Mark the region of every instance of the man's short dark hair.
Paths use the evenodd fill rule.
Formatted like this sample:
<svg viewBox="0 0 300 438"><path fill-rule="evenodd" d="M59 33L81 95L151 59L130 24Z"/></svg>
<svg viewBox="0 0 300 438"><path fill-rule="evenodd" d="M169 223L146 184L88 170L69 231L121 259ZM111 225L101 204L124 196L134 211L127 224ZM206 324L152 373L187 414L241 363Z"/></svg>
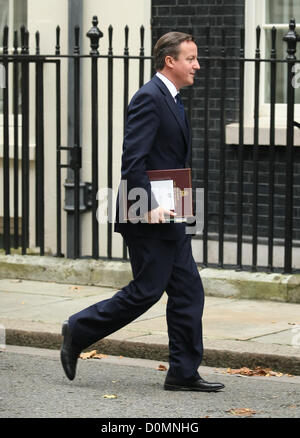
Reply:
<svg viewBox="0 0 300 438"><path fill-rule="evenodd" d="M165 34L161 37L159 39L155 44L153 53L154 55L154 65L155 69L159 71L163 69L165 64L165 56L171 56L175 59L177 59L179 52L179 47L182 42L187 41L194 41L194 37L192 35L180 32L174 32L169 32Z"/></svg>

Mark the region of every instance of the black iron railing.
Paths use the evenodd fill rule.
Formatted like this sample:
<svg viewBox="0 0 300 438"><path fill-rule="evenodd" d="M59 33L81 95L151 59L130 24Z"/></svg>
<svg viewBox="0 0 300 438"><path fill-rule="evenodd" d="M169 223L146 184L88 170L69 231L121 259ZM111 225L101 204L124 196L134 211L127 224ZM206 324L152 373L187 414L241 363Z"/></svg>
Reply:
<svg viewBox="0 0 300 438"><path fill-rule="evenodd" d="M12 248L21 247L22 254L26 254L29 246L29 214L35 214L35 240L41 256L45 254L45 192L56 190L56 242L56 256L62 256L62 239L66 233L62 228L62 216L65 211L74 218L72 253L66 256L75 258L82 257L80 239L87 231L82 229L81 216L84 211L91 211L91 253L86 255L95 259L99 258L99 227L97 219L99 180L99 163L104 153L99 147L101 136L99 129L99 109L103 102L98 99L99 74L98 65L100 58L107 61L107 188L113 188L113 162L115 158L113 148L114 80L116 59L123 61L123 70L118 73L123 83L123 95L119 97L118 107L123 107L123 117L124 127L129 99L129 65L134 60L139 63L137 88L150 78L145 78L145 62L152 62L152 57L144 54L144 28L140 27L140 50L137 56L129 55L128 40L129 30L126 25L124 53L120 55L113 54L113 27L108 28L109 45L107 54L99 54L99 40L103 35L98 26L98 19L94 16L92 29L87 33L91 49L89 54L81 54L79 44L79 26L74 29L75 41L73 54L60 54L60 28L56 30L55 55L40 55L39 32L35 36L36 49L34 54L29 53L29 34L25 27L21 29L21 48L18 44L18 31L14 35L14 49L10 54L8 48L8 27L4 27L3 50L0 58L5 70L6 86L3 91L3 247L6 254L10 254ZM287 57L279 60L276 55L276 29L272 28L272 47L269 59L261 59L260 44L260 27L256 33L256 50L254 58L245 58L245 32L241 28L239 56L227 56L225 44L225 30L222 34L222 44L219 57L211 54L209 27L206 30L206 45L203 56L199 57L204 84L203 89L203 106L197 109L203 110L203 117L197 121L193 115L196 105L192 87L185 94L185 102L194 130L201 126L203 134L202 145L197 152L203 158L202 183L204 190L204 226L201 238L203 244L201 265L227 267L225 246L226 224L226 172L228 168L226 154L226 100L228 96L226 84L230 77L229 66L234 64L238 71L238 83L236 113L236 121L239 125L238 132L235 205L233 209L235 231L229 240L236 243L236 263L230 266L236 269L244 269L291 272L300 269L299 260L292 261L293 243L295 197L293 192L294 126L300 126L295 120L295 90L292 84L294 75L293 66L300 61L295 56L299 38L295 30L295 20L290 20L289 30L284 39L287 44ZM274 223L275 151L277 63L287 64L287 102L285 168L285 223L282 244L284 248L284 266L274 265ZM259 122L261 64L270 63L270 126L268 160L268 232L265 243L268 248L268 259L265 266L258 266L258 244L261 237L258 232L259 216L258 192L259 188ZM244 119L245 68L247 64L254 64L254 105L252 158L253 170L251 212L248 219L251 223L252 262L250 266L243 264L244 221L244 164L245 160ZM219 145L218 166L218 226L214 231L217 236L218 246L217 261L211 262L208 245L211 238L209 197L211 184L210 163L211 128L210 121L211 75L216 65L222 71L218 86L219 99L218 138ZM56 119L56 188L50 187L45 188L45 160L44 141L46 136L51 135L45 128L45 67L51 63L55 68L55 95L56 101L54 111ZM82 183L81 178L82 158L87 153L81 142L81 125L82 115L80 103L82 62L87 60L91 65L91 156L90 183ZM72 135L74 145L62 146L62 103L61 99L62 63L64 59L70 60L73 72L74 107L69 117L73 120L74 131ZM31 104L30 68L33 64L35 71L35 188L30 185L29 137ZM105 257L112 258L113 224L107 223L107 245ZM63 181L61 171L65 166L73 170L73 178ZM35 211L30 213L30 198L35 189ZM62 151L68 151L68 163L62 163ZM13 124L13 139L9 138L9 123ZM11 98L13 119L9 119L9 104ZM18 130L19 117L21 117L21 139ZM13 175L10 175L10 160L13 160ZM65 206L62 205L62 194L65 187ZM126 248L124 244L123 258L127 257ZM13 143L13 154L9 148L9 143ZM195 171L194 161L192 155L191 164ZM23 155L19 158L19 145ZM18 164L21 157L21 173ZM114 201L109 197L109 205Z"/></svg>
<svg viewBox="0 0 300 438"><path fill-rule="evenodd" d="M261 146L259 142L261 69L262 64L270 64L270 76L266 86L270 87L270 103L268 159L268 231L263 244L268 247L268 260L263 269L272 272L278 267L274 263L275 238L274 221L275 215L274 200L275 176L275 151L276 107L277 67L278 63L286 64L287 74L286 87L287 91L286 142L285 151L281 157L285 163L285 182L284 235L281 239L281 244L284 248L284 263L283 272L290 272L300 270L299 257L292 261L292 253L295 246L293 241L295 229L293 218L295 214L294 210L299 204L299 197L296 198L293 192L294 182L294 161L295 157L294 134L294 126L300 126L294 119L295 103L295 89L293 85L294 72L293 68L300 60L296 59L297 43L300 39L295 30L295 19L290 19L289 30L283 39L287 44L287 56L284 60L276 57L276 28L271 29L272 39L270 58L261 58L260 41L262 29L258 26L256 30L256 49L254 58L245 58L245 33L243 28L240 32L240 50L239 57L226 56L225 33L223 29L222 38L221 56L210 55L210 28L206 27L206 47L204 51L204 56L199 58L200 63L203 68L204 84L202 89L204 94L203 140L202 144L203 164L202 179L204 190L204 213L203 246L203 266L210 266L225 267L224 260L224 241L226 221L225 207L227 194L225 188L227 164L225 135L226 119L226 100L229 96L226 87L229 68L235 66L238 70L238 78L239 82L237 104L238 137L236 159L237 170L236 175L237 191L234 195L236 200L232 213L235 217L234 225L237 233L231 233L229 240L236 243L236 265L230 265L236 269L249 269L255 271L262 268L258 264L258 244L264 239L258 234L259 216L259 172L260 150ZM254 65L254 80L252 86L254 98L253 119L253 142L251 146L252 172L252 193L251 212L247 214L247 218L251 225L251 232L245 235L244 226L245 212L244 169L246 148L245 139L244 113L245 101L245 68L250 65ZM219 137L218 170L219 175L218 216L218 224L214 229L218 243L218 260L213 263L209 260L208 244L211 233L209 196L211 184L211 174L208 168L212 158L216 159L210 151L212 145L216 145L217 141L212 137L217 133ZM221 68L221 74L218 91L219 95L219 131L212 132L210 121L211 80L217 67ZM246 266L242 263L243 255L243 245L246 241L250 241L252 248L252 263Z"/></svg>

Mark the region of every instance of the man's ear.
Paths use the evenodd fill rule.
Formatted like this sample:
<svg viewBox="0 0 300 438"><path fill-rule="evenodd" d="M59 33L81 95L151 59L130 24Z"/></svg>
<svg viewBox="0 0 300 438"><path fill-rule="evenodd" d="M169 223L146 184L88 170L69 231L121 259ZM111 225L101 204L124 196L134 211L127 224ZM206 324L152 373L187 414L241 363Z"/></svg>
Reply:
<svg viewBox="0 0 300 438"><path fill-rule="evenodd" d="M174 58L172 56L168 55L165 58L165 66L170 67L168 68L173 68L174 64Z"/></svg>

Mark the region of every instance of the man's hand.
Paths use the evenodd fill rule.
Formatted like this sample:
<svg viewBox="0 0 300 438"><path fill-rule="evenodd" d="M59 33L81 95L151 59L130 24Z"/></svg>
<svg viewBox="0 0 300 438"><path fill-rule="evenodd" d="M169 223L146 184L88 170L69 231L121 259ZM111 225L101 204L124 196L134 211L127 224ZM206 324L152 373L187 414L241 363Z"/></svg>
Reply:
<svg viewBox="0 0 300 438"><path fill-rule="evenodd" d="M177 214L172 211L168 210L160 206L158 206L158 207L150 211L145 215L147 217L145 217L148 223L166 223L165 216L170 216L175 217L176 215Z"/></svg>

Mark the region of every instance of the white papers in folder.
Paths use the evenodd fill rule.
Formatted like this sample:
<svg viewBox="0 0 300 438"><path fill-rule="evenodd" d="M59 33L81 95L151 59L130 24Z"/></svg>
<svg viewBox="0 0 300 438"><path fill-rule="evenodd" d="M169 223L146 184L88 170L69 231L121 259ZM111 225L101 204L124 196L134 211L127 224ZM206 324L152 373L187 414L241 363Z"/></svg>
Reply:
<svg viewBox="0 0 300 438"><path fill-rule="evenodd" d="M150 181L151 187L151 189L159 205L169 210L174 210L175 208L174 193L173 180L159 180L155 181Z"/></svg>

